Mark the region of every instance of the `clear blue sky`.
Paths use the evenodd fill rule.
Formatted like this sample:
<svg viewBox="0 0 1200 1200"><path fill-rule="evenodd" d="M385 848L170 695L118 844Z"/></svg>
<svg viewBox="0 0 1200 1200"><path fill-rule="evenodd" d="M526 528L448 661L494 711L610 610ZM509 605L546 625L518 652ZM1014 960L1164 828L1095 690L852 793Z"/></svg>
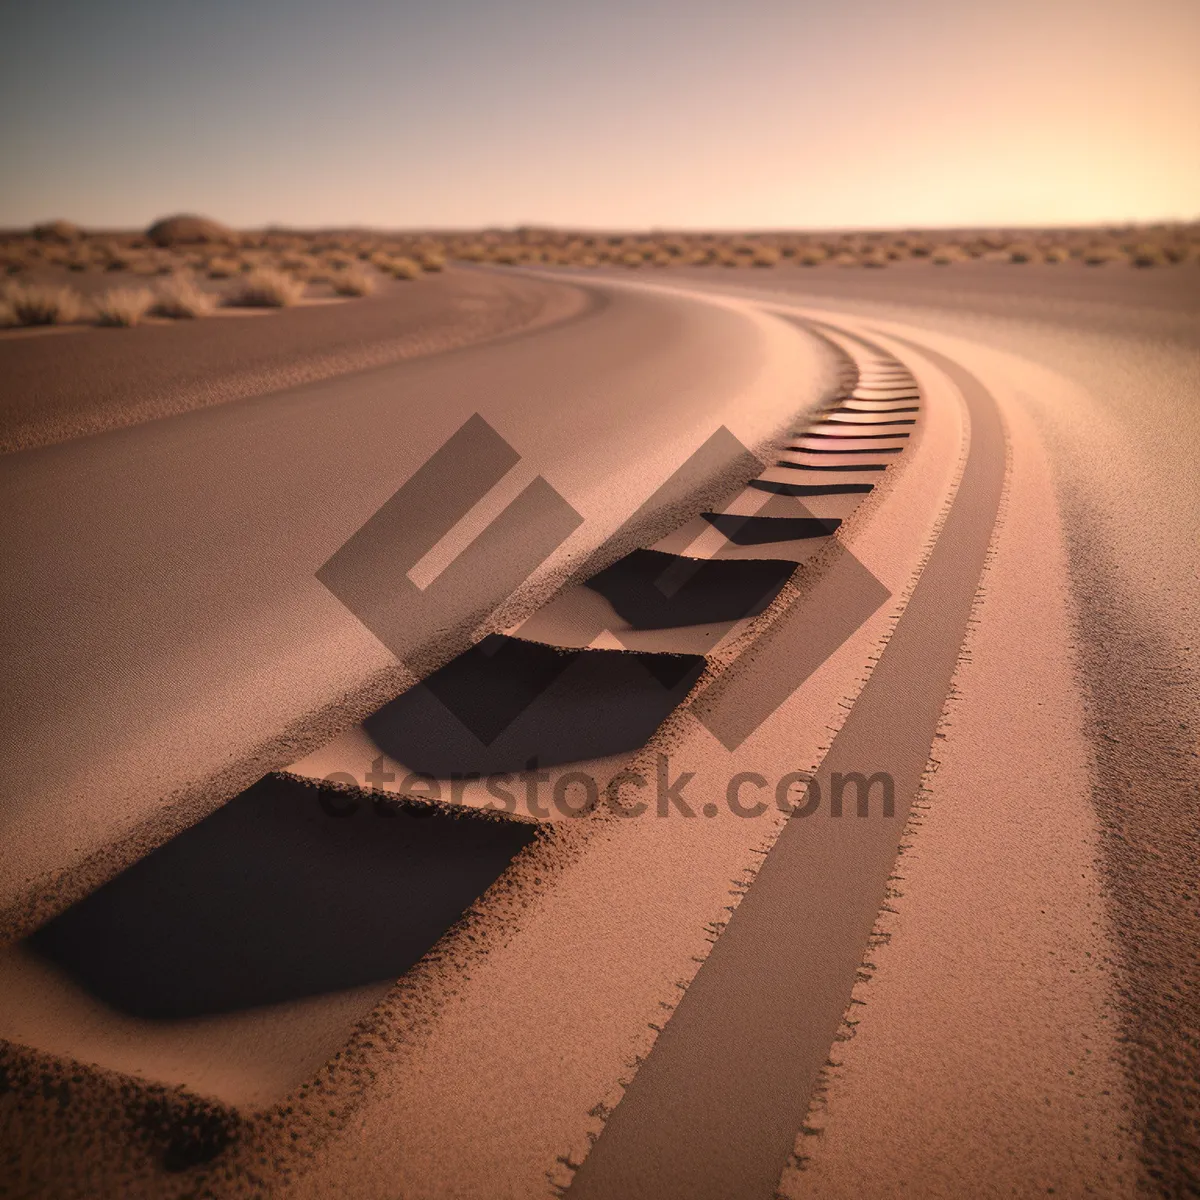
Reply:
<svg viewBox="0 0 1200 1200"><path fill-rule="evenodd" d="M432 3L182 0L40 1L6 8L0 35L0 226L59 216L98 226L139 226L164 213L195 210L235 225L477 226L534 223L598 227L834 227L1062 223L1200 216L1200 0L791 0L440 0Z"/></svg>

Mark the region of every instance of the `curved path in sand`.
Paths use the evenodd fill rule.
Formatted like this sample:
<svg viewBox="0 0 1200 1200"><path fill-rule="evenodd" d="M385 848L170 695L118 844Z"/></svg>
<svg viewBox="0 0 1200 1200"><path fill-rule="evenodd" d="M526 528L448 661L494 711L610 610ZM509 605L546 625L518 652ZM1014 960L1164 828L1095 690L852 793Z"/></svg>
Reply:
<svg viewBox="0 0 1200 1200"><path fill-rule="evenodd" d="M413 741L384 742L369 713L490 631L565 647L693 654L703 681L643 746L583 762L590 772L692 773L689 802L646 822L518 813L538 835L409 979L140 1033L6 959L45 1050L196 1092L243 1124L195 1167L219 1194L240 1195L264 1170L279 1194L639 1197L1127 1195L1149 1179L1166 1194L1186 1194L1197 1157L1195 909L1198 680L1191 665L1200 612L1196 294L1183 270L1151 277L962 269L946 274L800 272L656 274L651 283L591 275L588 314L538 333L184 415L7 459L5 514L16 550L6 578L18 703L9 736L4 897L12 932L33 926L272 769L280 780L349 778L338 803L368 799L358 760L383 745L402 768ZM478 412L512 450L504 484L459 483L484 497L439 550L403 568L410 585L431 596L459 550L542 477L576 514L513 591L500 556L466 599L407 609L408 665L396 666L385 615L368 631L317 577L397 490L419 471ZM628 581L577 587L626 553L745 561L772 520L804 534L773 539L775 559L802 565L761 613L678 629L622 606ZM728 800L796 771L828 787L833 772L889 773L895 810L790 822L770 803L750 821ZM722 424L769 464L662 500L664 481ZM104 1177L172 1195L199 1179L156 1174L135 1149ZM52 1119L27 1118L26 1137L62 1147ZM88 1178L88 1163L61 1156L63 1179Z"/></svg>
<svg viewBox="0 0 1200 1200"><path fill-rule="evenodd" d="M0 757L6 803L0 816L0 909L10 934L45 916L272 769L292 762L299 747L319 745L353 708L363 715L454 651L503 602L508 623L562 583L722 426L752 451L775 436L793 414L818 402L833 375L831 361L816 340L740 301L664 300L592 282L584 313L548 329L356 372L5 456L0 462L0 538L6 547L0 575L7 711ZM416 491L415 504L454 503L469 492L468 512L427 513L429 551L457 532L439 562L369 563L381 590L403 586L410 565L426 568L410 582L414 593L427 589L452 556L541 476L544 528L527 554L510 545L471 573L471 587L444 588L418 612L406 609L405 666L317 577L317 571L477 414L485 423L448 454ZM490 451L488 487L477 488L484 450Z"/></svg>
<svg viewBox="0 0 1200 1200"><path fill-rule="evenodd" d="M1200 1018L1199 924L1193 899L1198 841L1200 682L1195 667L1195 631L1200 625L1200 474L1200 282L1194 270L1154 274L977 265L948 277L921 264L879 273L775 271L752 277L692 271L688 287L756 297L769 306L896 338L897 352L926 356L955 378L970 411L970 453L1007 454L1004 494L974 612L888 902L878 920L839 1039L832 1045L777 1189L787 1197L1027 1194L1047 1190L1126 1196L1138 1185L1183 1195L1197 1179L1200 1058L1191 1034ZM690 995L657 1063L652 1055L576 1180L579 1195L767 1195L772 1120L789 1098L778 1086L778 1047L757 1078L725 1004L703 1013ZM665 1104L664 1078L687 1078L731 1102L702 1107L694 1121ZM637 1165L658 1154L671 1166L644 1179L686 1178L687 1188L630 1186ZM744 977L747 934L719 944L712 963ZM702 990L719 989L720 968Z"/></svg>

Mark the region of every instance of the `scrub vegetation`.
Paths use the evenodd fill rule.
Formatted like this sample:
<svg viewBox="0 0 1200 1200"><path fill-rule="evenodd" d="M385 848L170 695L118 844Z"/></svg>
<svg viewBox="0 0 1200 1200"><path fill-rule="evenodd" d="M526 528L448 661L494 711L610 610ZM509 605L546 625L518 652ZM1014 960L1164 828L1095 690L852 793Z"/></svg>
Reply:
<svg viewBox="0 0 1200 1200"><path fill-rule="evenodd" d="M389 232L358 230L234 230L202 216L181 215L158 220L144 232L90 231L63 219L48 220L26 230L0 232L0 324L33 326L90 322L129 327L145 319L196 319L222 307L284 308L324 299L356 300L384 292L395 284L412 284L455 264L661 271L680 267L759 271L949 268L974 261L1005 263L1015 270L1032 263L1105 270L1193 268L1200 264L1200 222L1102 228L798 232L610 232L531 227L463 232Z"/></svg>

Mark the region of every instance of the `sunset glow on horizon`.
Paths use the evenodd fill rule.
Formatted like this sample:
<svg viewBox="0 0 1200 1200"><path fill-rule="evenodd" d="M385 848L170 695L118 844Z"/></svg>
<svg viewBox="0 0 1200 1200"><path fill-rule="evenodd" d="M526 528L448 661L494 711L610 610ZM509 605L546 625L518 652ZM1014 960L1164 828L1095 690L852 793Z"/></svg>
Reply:
<svg viewBox="0 0 1200 1200"><path fill-rule="evenodd" d="M19 226L58 215L94 227L140 227L166 212L197 211L236 226L478 227L529 224L615 229L886 228L1051 225L1193 219L1200 214L1200 6L1187 0L1017 2L981 8L934 0L903 6L860 0L834 7L755 0L737 9L712 2L560 5L538 0L493 5L463 0L417 9L359 0L336 7L273 0L188 6L126 2L32 6L9 15L0 64L8 120L0 137L7 186L0 195L0 226Z"/></svg>

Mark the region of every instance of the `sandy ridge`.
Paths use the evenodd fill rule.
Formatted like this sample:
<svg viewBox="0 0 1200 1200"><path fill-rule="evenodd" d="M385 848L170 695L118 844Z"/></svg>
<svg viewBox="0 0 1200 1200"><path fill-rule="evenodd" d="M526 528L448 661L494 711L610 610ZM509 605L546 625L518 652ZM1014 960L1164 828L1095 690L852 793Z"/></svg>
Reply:
<svg viewBox="0 0 1200 1200"><path fill-rule="evenodd" d="M221 317L127 330L67 330L71 337L0 342L0 368L6 376L4 401L0 404L0 453L11 453L280 390L373 367L539 329L583 315L597 301L595 295L558 282L459 270L407 285L391 285L389 292L364 300L346 300L277 311L250 310L248 319Z"/></svg>
<svg viewBox="0 0 1200 1200"><path fill-rule="evenodd" d="M1010 441L1007 492L928 772L845 1024L779 1190L782 1196L994 1196L1037 1193L1129 1195L1137 1180L1130 1100L1120 1069L1112 933L1095 862L1098 834L1089 802L1089 771L1065 585L1065 554L1044 454L1028 419L1013 402L1013 385L1066 388L1065 382L974 346L888 323L888 328L990 369L984 376L1001 406ZM1013 679L1013 645L1022 645L1020 685Z"/></svg>

